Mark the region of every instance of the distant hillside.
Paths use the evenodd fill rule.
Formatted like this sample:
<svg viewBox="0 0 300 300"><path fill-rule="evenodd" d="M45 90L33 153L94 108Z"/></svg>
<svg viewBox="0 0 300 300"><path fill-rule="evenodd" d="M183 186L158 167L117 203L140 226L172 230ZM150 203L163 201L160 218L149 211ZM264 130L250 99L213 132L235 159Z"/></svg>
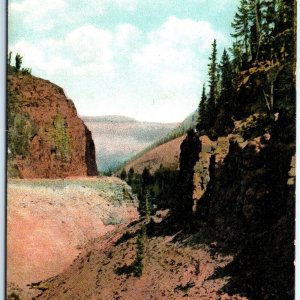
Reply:
<svg viewBox="0 0 300 300"><path fill-rule="evenodd" d="M97 117L82 117L82 118L89 129L92 133L95 142L97 162L98 168L100 172L107 172L110 170L114 170L130 158L146 148L150 145L160 140L164 137L171 131L178 126L178 123L160 123L140 122L128 117L120 116L101 116Z"/></svg>
<svg viewBox="0 0 300 300"><path fill-rule="evenodd" d="M141 155L137 158L126 164L125 168L126 172L132 167L136 173L141 174L145 167L149 169L151 173L153 173L162 166L172 170L178 170L179 164L180 146L184 139L186 135L182 135L181 137L171 140L165 143L147 151Z"/></svg>
<svg viewBox="0 0 300 300"><path fill-rule="evenodd" d="M161 143L168 141L181 136L187 132L189 130L195 127L197 123L198 113L197 109L196 111L192 112L189 116L185 118L183 122L181 123L174 129L169 133L167 134L165 138L161 140Z"/></svg>
<svg viewBox="0 0 300 300"><path fill-rule="evenodd" d="M197 123L198 111L194 111L181 123L171 131L158 141L152 144L138 153L125 163L124 168L128 171L130 167L133 167L137 173L141 173L145 167L150 168L151 172L155 172L161 165L173 169L177 169L178 165L178 159L180 151L180 144L185 137L185 133L189 130L195 127Z"/></svg>

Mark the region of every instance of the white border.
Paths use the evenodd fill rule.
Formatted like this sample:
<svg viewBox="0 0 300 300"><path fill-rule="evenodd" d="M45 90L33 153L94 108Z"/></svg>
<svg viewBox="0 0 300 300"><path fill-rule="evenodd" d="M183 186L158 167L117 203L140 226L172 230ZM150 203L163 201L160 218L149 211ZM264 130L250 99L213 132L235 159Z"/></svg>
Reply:
<svg viewBox="0 0 300 300"><path fill-rule="evenodd" d="M7 18L6 7L6 1L0 1L0 167L0 196L0 238L1 242L0 247L0 268L1 272L0 279L0 298L5 299L5 287L6 279L5 277L6 273L5 268L6 270L5 258L6 236L6 130L5 132L6 126L6 50L7 46L6 35L6 22Z"/></svg>

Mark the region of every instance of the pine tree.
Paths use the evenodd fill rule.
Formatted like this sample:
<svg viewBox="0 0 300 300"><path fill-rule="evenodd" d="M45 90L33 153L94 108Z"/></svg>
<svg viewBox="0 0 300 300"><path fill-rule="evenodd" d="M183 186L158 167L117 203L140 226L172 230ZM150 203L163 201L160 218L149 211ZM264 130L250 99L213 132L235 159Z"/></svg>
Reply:
<svg viewBox="0 0 300 300"><path fill-rule="evenodd" d="M151 175L149 169L145 167L142 173L141 181L142 193L144 196L146 192L146 190L150 184L151 182Z"/></svg>
<svg viewBox="0 0 300 300"><path fill-rule="evenodd" d="M261 50L262 38L263 40L262 31L262 21L261 4L260 0L250 0L249 4L248 23L250 27L250 47L251 51L252 59L253 60L257 61L258 59L259 54Z"/></svg>
<svg viewBox="0 0 300 300"><path fill-rule="evenodd" d="M207 100L206 89L205 84L203 84L203 87L201 99L198 108L198 120L197 125L196 127L199 132L201 129L205 129L207 122L207 112L206 108L207 104Z"/></svg>
<svg viewBox="0 0 300 300"><path fill-rule="evenodd" d="M126 180L127 176L126 170L123 168L121 174L120 173L120 177L122 180Z"/></svg>
<svg viewBox="0 0 300 300"><path fill-rule="evenodd" d="M131 185L132 185L132 183L134 175L134 169L131 167L128 172L127 181L128 184Z"/></svg>
<svg viewBox="0 0 300 300"><path fill-rule="evenodd" d="M232 56L232 67L233 71L236 75L239 74L242 68L242 48L239 42L234 42L229 50L231 52Z"/></svg>
<svg viewBox="0 0 300 300"><path fill-rule="evenodd" d="M233 92L233 74L232 67L229 56L225 48L224 50L220 64L221 78L221 83L220 100L220 104L228 103L232 100Z"/></svg>
<svg viewBox="0 0 300 300"><path fill-rule="evenodd" d="M218 81L217 64L217 44L215 39L212 45L212 52L210 57L209 58L210 62L208 65L209 69L208 73L209 77L209 94L207 102L207 111L209 115L209 123L210 125L215 115L216 110L217 98Z"/></svg>
<svg viewBox="0 0 300 300"><path fill-rule="evenodd" d="M241 0L240 3L240 7L239 5L238 10L236 13L233 21L231 25L233 27L234 31L234 33L230 35L235 38L236 38L236 41L242 48L243 59L245 63L246 62L252 57L251 53L250 40L250 28L249 19L250 7L248 1L249 0Z"/></svg>

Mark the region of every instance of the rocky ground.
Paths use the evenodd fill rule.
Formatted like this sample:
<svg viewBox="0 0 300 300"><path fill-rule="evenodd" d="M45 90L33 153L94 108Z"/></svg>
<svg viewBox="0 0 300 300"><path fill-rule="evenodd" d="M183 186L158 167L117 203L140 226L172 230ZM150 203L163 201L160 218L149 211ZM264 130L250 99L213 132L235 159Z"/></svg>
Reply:
<svg viewBox="0 0 300 300"><path fill-rule="evenodd" d="M176 241L177 234L161 236L153 231L143 235L143 250L140 254L137 245L141 232L147 228L145 232L152 226L164 227L163 221L165 212L161 212L149 222L145 220L108 234L104 237L98 238L86 244L82 252L64 272L40 283L31 285L31 289L36 291L37 299L125 299L129 300L154 299L214 299L227 300L231 299L246 300L247 298L237 295L230 296L220 290L227 283L229 278L218 278L214 276L217 270L224 267L232 261L233 257L222 255L213 251L215 245L207 246L201 245L192 248L181 242ZM137 256L141 257L141 274L135 274L133 270L137 265Z"/></svg>
<svg viewBox="0 0 300 300"><path fill-rule="evenodd" d="M169 217L169 211L161 211L149 219L136 221L138 217L135 200L133 199L128 186L117 178L75 178L62 180L8 180L8 217L7 221L8 237L8 272L7 276L8 282L7 299L137 299L248 299L238 295L230 296L222 291L222 287L227 284L229 277L218 278L214 276L219 268L223 268L232 261L233 257L221 255L214 250L214 244L190 246L186 242L175 239L182 233L176 229L169 233L163 228L171 228L165 222Z"/></svg>
<svg viewBox="0 0 300 300"><path fill-rule="evenodd" d="M138 218L137 205L131 194L130 188L123 182L116 178L82 178L47 180L8 180L7 219L7 268L8 294L20 290L26 295L26 284L39 281L55 275L65 270L72 262L76 256L80 254L85 244L90 240L112 231L117 227L128 223Z"/></svg>

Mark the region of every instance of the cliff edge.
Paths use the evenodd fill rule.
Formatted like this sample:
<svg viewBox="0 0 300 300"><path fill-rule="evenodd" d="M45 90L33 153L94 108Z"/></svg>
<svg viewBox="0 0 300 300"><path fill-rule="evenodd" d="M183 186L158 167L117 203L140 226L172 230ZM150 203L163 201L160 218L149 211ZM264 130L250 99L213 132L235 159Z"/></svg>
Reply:
<svg viewBox="0 0 300 300"><path fill-rule="evenodd" d="M66 96L62 88L46 80L41 79L28 74L21 74L15 73L8 76L8 177L31 178L63 178L69 176L93 176L97 175L97 168L95 156L95 148L91 133L82 120L78 117L76 109L73 102Z"/></svg>

